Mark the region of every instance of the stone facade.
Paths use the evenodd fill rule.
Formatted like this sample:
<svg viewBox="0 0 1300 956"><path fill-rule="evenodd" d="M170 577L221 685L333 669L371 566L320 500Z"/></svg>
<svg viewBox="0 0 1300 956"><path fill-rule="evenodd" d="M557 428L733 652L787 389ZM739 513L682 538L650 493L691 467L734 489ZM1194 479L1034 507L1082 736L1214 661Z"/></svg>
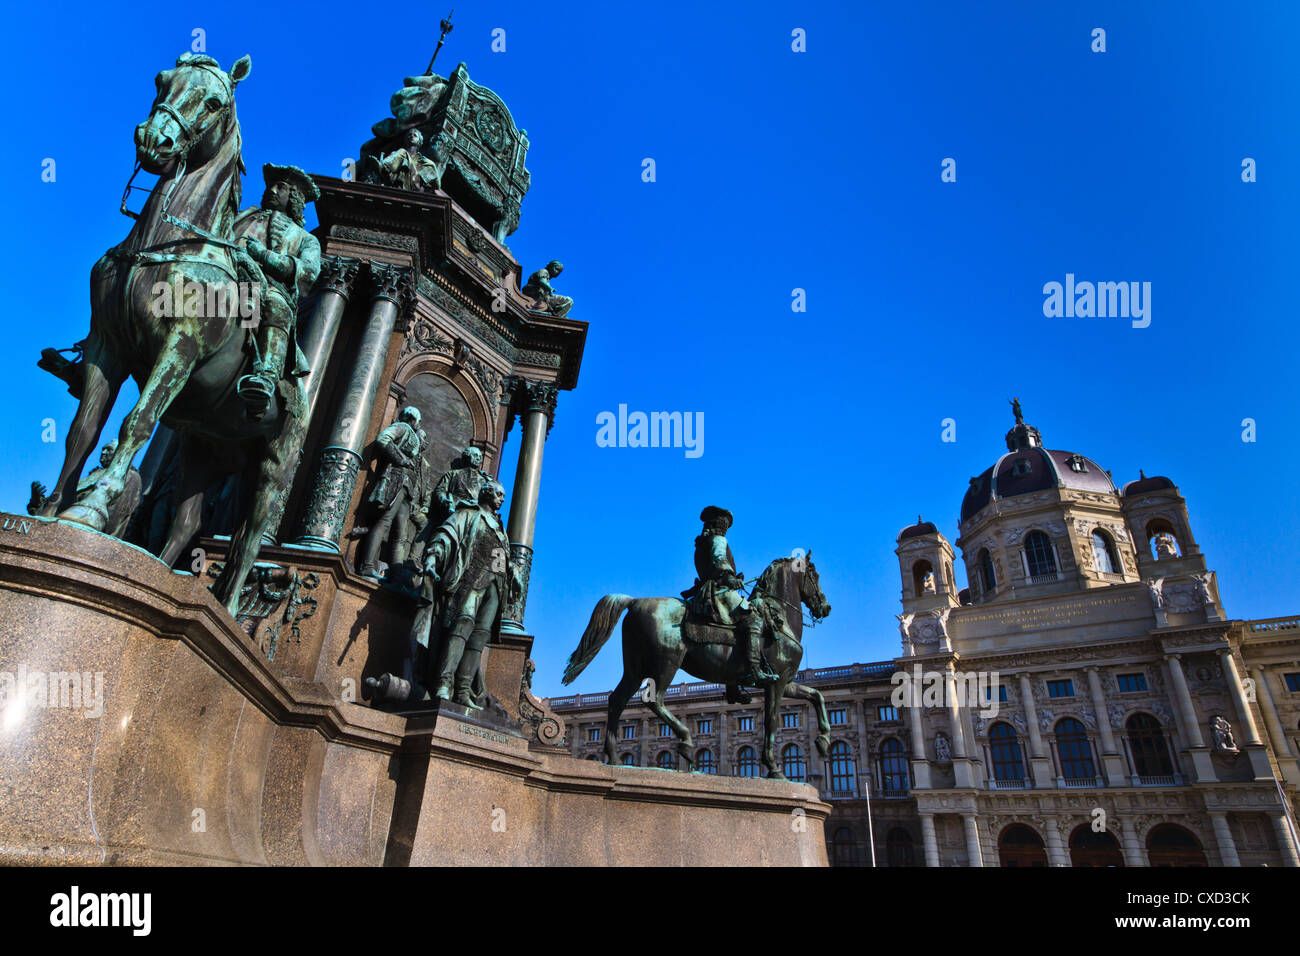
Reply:
<svg viewBox="0 0 1300 956"><path fill-rule="evenodd" d="M833 808L825 829L832 865L1019 866L1300 866L1295 827L1300 768L1300 617L1250 621L1225 617L1214 577L1192 536L1187 505L1170 479L1143 477L1120 490L1091 458L1043 448L1038 430L1020 422L1007 435L1008 453L969 486L956 541L971 588L957 589L953 547L932 523L920 521L900 532L896 546L902 588L901 655L891 661L805 671L797 679L823 691L832 720L832 755L822 759L814 749L815 721L806 703L787 701L776 742L790 779L808 779ZM719 685L683 684L670 689L668 703L696 732L700 769L715 761L717 774L760 772L741 757L762 745L759 707L726 704ZM642 766L675 766L673 739L635 698L617 731L620 759ZM569 726L572 754L599 760L606 694L552 699Z"/></svg>

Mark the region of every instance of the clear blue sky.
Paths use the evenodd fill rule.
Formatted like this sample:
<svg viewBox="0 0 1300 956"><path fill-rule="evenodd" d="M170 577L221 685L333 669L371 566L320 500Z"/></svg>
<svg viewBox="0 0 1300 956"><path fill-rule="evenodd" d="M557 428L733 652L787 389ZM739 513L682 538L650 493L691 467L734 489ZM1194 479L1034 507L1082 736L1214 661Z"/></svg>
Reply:
<svg viewBox="0 0 1300 956"><path fill-rule="evenodd" d="M528 625L536 635L537 691L564 694L558 675L601 594L672 595L692 583L691 546L701 506L715 502L736 512L731 542L747 575L795 547L812 548L835 613L805 642L811 667L897 654L895 534L921 513L953 540L966 481L995 460L1011 420L1006 400L1016 394L1050 446L1091 455L1123 483L1143 469L1175 479L1232 617L1265 617L1300 612L1300 578L1294 270L1300 168L1295 3L738 3L712 9L634 4L457 3L456 26L438 61L443 73L464 59L474 79L497 90L530 136L532 185L511 248L529 271L558 256L568 267L556 289L577 299L572 315L592 324L578 390L563 394L546 452ZM74 404L59 383L33 365L42 346L68 346L86 333L90 266L129 229L116 207L134 161L131 134L152 103L154 74L188 49L196 26L223 67L251 53L253 72L237 93L252 202L267 160L338 176L407 74L423 72L446 8L408 3L389 12L343 3L179 5L29 4L11 10L0 107L8 225L0 236L6 306L0 506L21 512L31 479L53 483ZM1121 319L1044 318L1042 286L1070 272L1082 279L1152 282L1152 325L1142 330ZM596 415L618 408L705 413L705 454L596 446ZM621 672L616 639L572 689L606 691ZM40 442L45 417L58 421L59 443ZM1258 161L1258 183L1241 182L1242 158ZM944 157L957 159L957 183L939 181ZM792 289L806 289L807 313L791 313ZM1090 52L1093 28L1107 30L1107 52ZM641 181L643 158L657 161L657 183ZM506 52L491 53L491 30L506 30ZM806 30L807 53L791 51L792 29ZM1257 420L1258 441L1240 440L1245 417ZM57 160L56 182L40 181L44 158ZM957 421L957 442L939 440L947 417ZM517 430L502 473L512 476ZM135 393L127 386L112 430Z"/></svg>

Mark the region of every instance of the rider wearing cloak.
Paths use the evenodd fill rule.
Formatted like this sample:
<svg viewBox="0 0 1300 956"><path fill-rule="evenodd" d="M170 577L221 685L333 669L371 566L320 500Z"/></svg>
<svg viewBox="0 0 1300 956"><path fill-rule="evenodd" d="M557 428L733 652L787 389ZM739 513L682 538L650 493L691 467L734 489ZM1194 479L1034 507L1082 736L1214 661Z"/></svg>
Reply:
<svg viewBox="0 0 1300 956"><path fill-rule="evenodd" d="M738 652L747 669L740 675L739 682L743 685L766 687L776 683L780 678L769 669L761 657L763 630L763 617L752 609L741 589L745 580L736 571L734 557L725 536L733 522L732 514L724 508L709 506L702 511L700 519L704 524L703 532L695 539L694 558L697 576L694 586L683 594L689 613L705 623L734 628Z"/></svg>

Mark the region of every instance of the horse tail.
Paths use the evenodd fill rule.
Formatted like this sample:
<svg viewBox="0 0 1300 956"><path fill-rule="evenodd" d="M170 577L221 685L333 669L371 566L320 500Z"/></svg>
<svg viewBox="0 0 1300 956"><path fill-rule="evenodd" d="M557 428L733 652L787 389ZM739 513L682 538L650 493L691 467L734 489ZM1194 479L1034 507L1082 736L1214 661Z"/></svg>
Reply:
<svg viewBox="0 0 1300 956"><path fill-rule="evenodd" d="M609 594L600 599L593 611L591 618L578 646L568 659L562 679L564 685L570 684L585 668L597 654L609 638L622 612L636 599L624 594Z"/></svg>

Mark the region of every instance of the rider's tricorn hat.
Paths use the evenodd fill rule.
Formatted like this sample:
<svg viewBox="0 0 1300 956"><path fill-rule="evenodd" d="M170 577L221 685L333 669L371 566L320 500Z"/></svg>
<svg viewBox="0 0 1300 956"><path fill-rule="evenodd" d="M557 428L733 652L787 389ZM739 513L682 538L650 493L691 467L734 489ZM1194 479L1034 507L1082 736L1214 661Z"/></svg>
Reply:
<svg viewBox="0 0 1300 956"><path fill-rule="evenodd" d="M727 530L733 525L733 516L731 512L723 508L715 506L708 506L701 511L700 520L706 524L714 524L721 521L724 525Z"/></svg>
<svg viewBox="0 0 1300 956"><path fill-rule="evenodd" d="M285 182L298 189L305 202L315 202L320 196L320 190L309 175L301 169L295 166L282 166L268 163L263 166L264 181L268 186L275 182Z"/></svg>

